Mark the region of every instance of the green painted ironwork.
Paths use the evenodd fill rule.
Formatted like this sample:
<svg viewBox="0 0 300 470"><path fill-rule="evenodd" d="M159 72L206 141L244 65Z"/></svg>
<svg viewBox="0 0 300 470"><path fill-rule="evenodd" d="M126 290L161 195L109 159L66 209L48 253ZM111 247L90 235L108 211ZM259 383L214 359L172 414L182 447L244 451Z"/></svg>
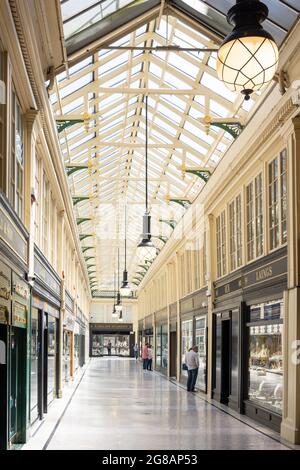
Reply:
<svg viewBox="0 0 300 470"><path fill-rule="evenodd" d="M60 133L67 128L72 126L73 125L84 122L84 120L82 119L70 119L68 120L56 120L57 127L58 133Z"/></svg>
<svg viewBox="0 0 300 470"><path fill-rule="evenodd" d="M96 248L93 246L85 246L87 247L82 247L82 249L83 253L84 253L89 250L92 249Z"/></svg>
<svg viewBox="0 0 300 470"><path fill-rule="evenodd" d="M187 199L182 199L176 198L178 199L172 198L170 198L170 202L174 202L178 204L187 209L191 204L191 202Z"/></svg>
<svg viewBox="0 0 300 470"><path fill-rule="evenodd" d="M195 175L199 177L206 183L211 175L211 173L208 169L207 171L201 170L193 170L185 169L186 173L190 173Z"/></svg>
<svg viewBox="0 0 300 470"><path fill-rule="evenodd" d="M91 259L95 259L95 256L85 256L84 258L86 262L90 260Z"/></svg>
<svg viewBox="0 0 300 470"><path fill-rule="evenodd" d="M169 225L169 227L170 225L172 229L174 229L176 225L176 220L172 219L159 219L159 222L165 223Z"/></svg>
<svg viewBox="0 0 300 470"><path fill-rule="evenodd" d="M70 165L66 166L66 171L68 176L69 176L76 172L81 170L88 169L88 166L86 165Z"/></svg>
<svg viewBox="0 0 300 470"><path fill-rule="evenodd" d="M139 264L138 266L146 271L150 268L150 265L143 265Z"/></svg>
<svg viewBox="0 0 300 470"><path fill-rule="evenodd" d="M91 218L87 218L86 216L85 218L81 217L83 218L78 218L76 219L77 225L79 225L85 222L93 220Z"/></svg>
<svg viewBox="0 0 300 470"><path fill-rule="evenodd" d="M168 238L164 236L160 235L161 236L156 237L163 242L165 244L167 242Z"/></svg>
<svg viewBox="0 0 300 470"><path fill-rule="evenodd" d="M89 264L91 265L87 265L87 269L89 269L93 267L96 267L96 264Z"/></svg>
<svg viewBox="0 0 300 470"><path fill-rule="evenodd" d="M91 199L88 197L90 196L74 196L72 197L73 203L74 206L83 201Z"/></svg>
<svg viewBox="0 0 300 470"><path fill-rule="evenodd" d="M93 237L93 235L91 234L79 234L79 237L80 241L81 241L89 237Z"/></svg>
<svg viewBox="0 0 300 470"><path fill-rule="evenodd" d="M235 139L239 136L244 128L244 126L240 123L239 122L233 123L225 123L211 122L210 125L218 127L226 131L227 132Z"/></svg>

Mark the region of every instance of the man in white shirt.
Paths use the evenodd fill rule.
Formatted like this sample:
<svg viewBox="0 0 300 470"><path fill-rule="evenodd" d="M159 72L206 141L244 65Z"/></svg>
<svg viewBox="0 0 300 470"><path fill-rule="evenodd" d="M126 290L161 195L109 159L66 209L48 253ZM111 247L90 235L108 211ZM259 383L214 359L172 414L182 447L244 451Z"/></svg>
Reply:
<svg viewBox="0 0 300 470"><path fill-rule="evenodd" d="M195 391L195 386L197 378L199 366L198 348L199 347L195 346L192 348L186 353L185 358L185 362L188 369L187 391Z"/></svg>

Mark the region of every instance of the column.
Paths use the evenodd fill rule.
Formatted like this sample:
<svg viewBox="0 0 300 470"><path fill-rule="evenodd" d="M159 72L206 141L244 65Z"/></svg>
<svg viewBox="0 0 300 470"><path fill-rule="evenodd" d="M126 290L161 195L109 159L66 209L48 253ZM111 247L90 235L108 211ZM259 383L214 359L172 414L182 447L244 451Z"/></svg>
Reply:
<svg viewBox="0 0 300 470"><path fill-rule="evenodd" d="M167 324L168 328L167 332L168 342L168 359L167 357L168 363L167 372L167 376L170 377L170 268L170 263L168 263L166 269L166 293L167 313Z"/></svg>
<svg viewBox="0 0 300 470"><path fill-rule="evenodd" d="M62 397L63 369L63 324L65 312L65 280L62 276L64 269L64 237L65 211L63 210L58 213L57 228L57 265L58 271L61 277L61 305L59 321L58 338L58 371L57 378L58 382L57 387L57 397L60 398Z"/></svg>
<svg viewBox="0 0 300 470"><path fill-rule="evenodd" d="M284 320L284 335L283 346L284 368L284 397L283 412L281 428L281 436L285 439L295 444L300 444L300 247L299 243L300 239L300 187L299 183L300 179L300 115L292 120L292 126L291 131L287 138L288 164L288 182L287 186L288 194L288 211L287 220L288 250L288 288L284 296L285 315Z"/></svg>
<svg viewBox="0 0 300 470"><path fill-rule="evenodd" d="M176 252L175 259L175 268L176 290L176 294L177 316L177 368L176 366L177 373L176 378L179 382L180 379L181 371L181 331L180 310L180 291L179 286L181 276L180 275L179 270L179 266L178 259L179 261L179 256L178 252Z"/></svg>
<svg viewBox="0 0 300 470"><path fill-rule="evenodd" d="M215 277L215 268L216 264L215 255L215 242L214 219L213 215L209 213L206 223L206 253L203 255L206 256L207 276L207 303L208 307L207 320L208 331L207 342L207 394L211 399L213 384L212 385L213 370L213 310L214 290L213 281Z"/></svg>

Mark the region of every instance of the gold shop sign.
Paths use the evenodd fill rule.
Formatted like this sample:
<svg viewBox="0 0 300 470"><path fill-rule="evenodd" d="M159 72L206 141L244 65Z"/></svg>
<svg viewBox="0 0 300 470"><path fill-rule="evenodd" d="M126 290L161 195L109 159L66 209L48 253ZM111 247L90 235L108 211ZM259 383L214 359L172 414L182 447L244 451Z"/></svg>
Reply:
<svg viewBox="0 0 300 470"><path fill-rule="evenodd" d="M13 309L13 326L24 328L26 328L27 324L27 310L26 306L19 303L18 302L14 302Z"/></svg>
<svg viewBox="0 0 300 470"><path fill-rule="evenodd" d="M10 219L4 208L0 206L0 238L27 264L27 242L20 232L17 227Z"/></svg>
<svg viewBox="0 0 300 470"><path fill-rule="evenodd" d="M8 324L8 318L9 312L7 308L5 306L1 305L0 306L0 324Z"/></svg>

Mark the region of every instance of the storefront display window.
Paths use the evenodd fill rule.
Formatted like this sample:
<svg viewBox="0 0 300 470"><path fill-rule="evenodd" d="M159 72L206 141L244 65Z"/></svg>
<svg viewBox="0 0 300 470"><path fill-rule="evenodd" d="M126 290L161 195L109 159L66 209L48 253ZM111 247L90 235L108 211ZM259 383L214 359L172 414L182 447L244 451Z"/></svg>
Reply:
<svg viewBox="0 0 300 470"><path fill-rule="evenodd" d="M193 345L193 320L182 321L182 342L181 346L182 360L182 364L186 363L185 362L185 355L188 351ZM187 372L181 368L181 371L182 375L186 375L187 377Z"/></svg>
<svg viewBox="0 0 300 470"><path fill-rule="evenodd" d="M55 396L55 388L56 382L55 378L56 374L56 319L48 314L48 394Z"/></svg>
<svg viewBox="0 0 300 470"><path fill-rule="evenodd" d="M162 338L161 333L161 326L157 326L159 327L156 327L156 365L157 367L161 367L162 363L161 356L162 350L162 346L161 342Z"/></svg>
<svg viewBox="0 0 300 470"><path fill-rule="evenodd" d="M74 369L77 370L79 366L79 352L80 336L77 334L75 334L74 337Z"/></svg>
<svg viewBox="0 0 300 470"><path fill-rule="evenodd" d="M277 301L258 305L251 306L250 311L249 338L249 387L248 391L249 399L270 410L278 413L282 413L283 385L283 365L282 336L283 326L282 322L283 306L283 301Z"/></svg>
<svg viewBox="0 0 300 470"><path fill-rule="evenodd" d="M36 308L32 308L31 331L31 381L30 404L30 408L31 410L30 415L30 419L31 423L35 421L38 417L38 354L39 350L38 329L38 311Z"/></svg>
<svg viewBox="0 0 300 470"><path fill-rule="evenodd" d="M70 365L71 355L70 351L71 345L71 333L67 331L64 331L64 361L63 359L64 367L64 378L66 382L68 382L70 378Z"/></svg>
<svg viewBox="0 0 300 470"><path fill-rule="evenodd" d="M168 325L166 324L164 325L162 325L162 329L161 346L162 359L161 360L161 367L167 369L168 365Z"/></svg>
<svg viewBox="0 0 300 470"><path fill-rule="evenodd" d="M111 345L111 355L120 356L124 356L128 357L130 355L129 346L129 335L111 335L97 334L93 334L92 341L92 356L99 356L108 355L108 350L109 342Z"/></svg>
<svg viewBox="0 0 300 470"><path fill-rule="evenodd" d="M196 329L195 331L196 335L195 342L198 347L199 363L199 369L197 381L198 386L203 390L207 389L206 388L206 316L196 318Z"/></svg>

